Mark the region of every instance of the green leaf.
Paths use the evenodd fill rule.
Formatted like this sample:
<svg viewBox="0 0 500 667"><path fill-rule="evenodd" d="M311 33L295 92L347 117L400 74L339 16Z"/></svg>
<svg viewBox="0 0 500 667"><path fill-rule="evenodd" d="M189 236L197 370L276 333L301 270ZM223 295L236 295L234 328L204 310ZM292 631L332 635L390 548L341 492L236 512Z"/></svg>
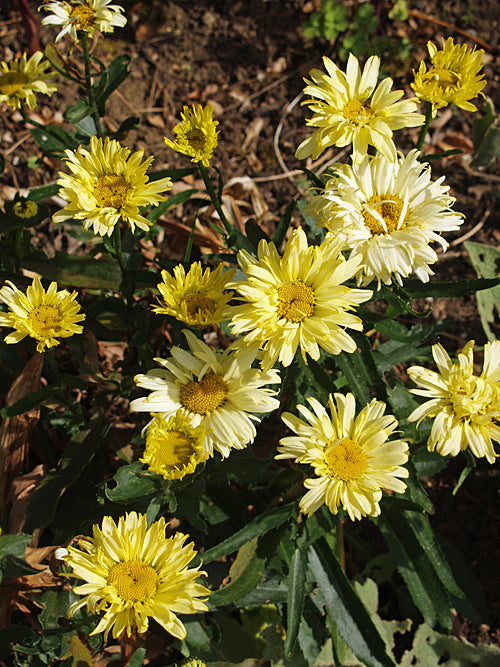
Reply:
<svg viewBox="0 0 500 667"><path fill-rule="evenodd" d="M285 657L290 657L293 652L298 635L304 603L307 566L307 550L303 544L298 544L295 549L292 559L288 579L287 614L287 621L286 634L284 646L284 653Z"/></svg>
<svg viewBox="0 0 500 667"><path fill-rule="evenodd" d="M168 197L165 201L161 202L158 206L150 211L147 216L148 221L154 223L170 208L181 204L185 202L199 191L196 189L186 189Z"/></svg>
<svg viewBox="0 0 500 667"><path fill-rule="evenodd" d="M121 274L118 264L104 259L98 260L86 257L75 256L60 252L56 252L54 258L42 257L29 257L23 260L23 267L41 274L47 280L56 281L68 287L78 287L90 289L102 289L117 290L121 279Z"/></svg>
<svg viewBox="0 0 500 667"><path fill-rule="evenodd" d="M75 104L67 106L63 114L65 120L72 124L76 124L84 118L91 115L96 111L95 107L90 107L85 100L81 99Z"/></svg>
<svg viewBox="0 0 500 667"><path fill-rule="evenodd" d="M496 283L487 288L477 293L476 297L478 308L480 314L482 326L487 336L489 341L496 340L496 335L492 330L490 325L495 322L495 311L500 317L500 249L493 246L489 246L472 242L465 242L465 246L477 275L484 279L494 279Z"/></svg>
<svg viewBox="0 0 500 667"><path fill-rule="evenodd" d="M140 116L129 116L121 123L117 131L111 134L110 136L115 139L119 141L123 141L126 137L130 131L137 129L140 125Z"/></svg>
<svg viewBox="0 0 500 667"><path fill-rule="evenodd" d="M258 537L250 542L248 542L239 549L237 556L230 569L231 582L227 585L211 593L208 603L211 607L221 606L236 603L254 590L261 580L263 576L265 568L265 559L258 556L257 551Z"/></svg>
<svg viewBox="0 0 500 667"><path fill-rule="evenodd" d="M42 150L46 153L55 155L56 157L63 156L66 149L76 149L79 143L74 132L67 131L56 125L51 125L44 128L40 128L36 127L31 129L30 133Z"/></svg>
<svg viewBox="0 0 500 667"><path fill-rule="evenodd" d="M460 297L483 290L489 289L500 284L500 278L486 279L470 279L458 280L450 282L435 282L423 283L416 279L406 279L404 283L404 288L414 299L421 298L425 298L429 296L436 297ZM470 243L463 244L467 247Z"/></svg>
<svg viewBox="0 0 500 667"><path fill-rule="evenodd" d="M491 99L486 98L484 109L484 114L481 118L477 113L474 117L473 124L473 139L474 151L473 158L470 165L473 169L489 166L494 160L500 156L500 129L499 118L495 113Z"/></svg>
<svg viewBox="0 0 500 667"><path fill-rule="evenodd" d="M25 560L25 552L26 548L32 540L34 536L25 534L13 535L8 534L0 536L0 571L1 577L15 577L39 572L32 568Z"/></svg>
<svg viewBox="0 0 500 667"><path fill-rule="evenodd" d="M297 203L294 198L287 207L283 215L280 219L277 226L274 234L272 240L276 247L279 248L283 242L286 236L286 234L291 224L291 219L292 215Z"/></svg>
<svg viewBox="0 0 500 667"><path fill-rule="evenodd" d="M218 544L200 555L204 564L223 557L237 550L243 545L275 528L279 526L289 519L295 503L289 503L285 505L268 511L261 514L250 522L246 526Z"/></svg>
<svg viewBox="0 0 500 667"><path fill-rule="evenodd" d="M384 643L377 630L369 614L358 596L352 587L335 555L329 548L323 537L319 539L316 546L309 547L309 565L310 575L317 584L323 597L328 613L335 622L342 637L358 659L368 667L394 667L394 662L387 653Z"/></svg>
<svg viewBox="0 0 500 667"><path fill-rule="evenodd" d="M29 199L36 202L39 202L45 199L48 199L58 194L59 190L59 185L56 183L49 184L33 188L29 192Z"/></svg>
<svg viewBox="0 0 500 667"><path fill-rule="evenodd" d="M466 466L462 471L458 480L452 492L452 495L455 496L469 475L472 470L476 467L476 459L468 448L465 453L467 458L467 462Z"/></svg>
<svg viewBox="0 0 500 667"><path fill-rule="evenodd" d="M128 663L128 667L142 667L143 663L146 653L146 648L142 647L136 650L133 654Z"/></svg>
<svg viewBox="0 0 500 667"><path fill-rule="evenodd" d="M157 491L157 478L145 473L143 465L140 461L139 461L120 467L111 480L106 483L106 496L113 502L124 504L128 504L136 502L140 499L150 496Z"/></svg>
<svg viewBox="0 0 500 667"><path fill-rule="evenodd" d="M269 604L279 604L287 601L288 595L288 586L286 580L282 574L275 572L267 572L255 588L240 600L238 606L244 608Z"/></svg>
<svg viewBox="0 0 500 667"><path fill-rule="evenodd" d="M104 89L96 98L96 102L100 116L104 116L106 102L112 92L118 88L121 84L130 74L129 65L131 60L131 56L127 54L121 54L110 63L107 69L107 81Z"/></svg>
<svg viewBox="0 0 500 667"><path fill-rule="evenodd" d="M249 218L245 224L245 231L248 238L252 244L255 252L257 252L258 247L261 240L268 242L272 241L267 234L260 226L255 219Z"/></svg>
<svg viewBox="0 0 500 667"><path fill-rule="evenodd" d="M351 392L353 393L359 406L363 406L370 402L369 379L366 368L363 362L361 355L356 351L352 353L342 352L335 356L335 362L346 379Z"/></svg>
<svg viewBox="0 0 500 667"><path fill-rule="evenodd" d="M6 408L2 408L0 411L0 416L3 418L13 417L24 413L37 406L45 400L57 393L58 387L52 385L48 385L39 390L28 395L17 401L12 405Z"/></svg>

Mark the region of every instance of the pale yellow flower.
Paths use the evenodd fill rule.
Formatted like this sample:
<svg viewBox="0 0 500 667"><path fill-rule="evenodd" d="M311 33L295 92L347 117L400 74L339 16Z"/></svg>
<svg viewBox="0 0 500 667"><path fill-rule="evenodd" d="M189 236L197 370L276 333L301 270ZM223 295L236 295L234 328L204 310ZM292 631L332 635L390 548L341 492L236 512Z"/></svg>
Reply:
<svg viewBox="0 0 500 667"><path fill-rule="evenodd" d="M227 457L232 449L242 449L252 442L256 435L255 423L260 423L262 414L271 412L279 407L279 402L275 397L276 391L265 386L280 383L278 371L264 372L252 366L257 354L257 350L249 350L237 357L233 350L217 351L198 339L192 332L184 331L190 351L176 347L172 348L170 359L155 358L163 368L150 370L147 374L139 374L134 378L138 386L152 391L148 396L133 400L130 405L132 411L162 413L166 419L182 409L194 426L201 426L205 432L204 446L210 457L216 449L223 457Z"/></svg>
<svg viewBox="0 0 500 667"><path fill-rule="evenodd" d="M51 13L42 19L42 24L62 26L62 30L56 38L56 42L68 34L74 41L78 41L78 31L85 31L91 38L96 30L102 33L112 33L115 27L123 27L126 23L126 18L122 15L123 9L120 5L110 5L111 0L73 0L68 1L51 0L39 8Z"/></svg>
<svg viewBox="0 0 500 667"><path fill-rule="evenodd" d="M130 149L121 146L119 142L107 137L103 140L94 136L90 140L90 151L80 146L76 151L66 150L66 163L72 174L59 173L60 196L69 202L66 207L54 214L53 221L57 223L70 219L82 220L84 229L93 228L95 234L111 236L115 226L121 219L129 223L133 232L136 225L147 232L152 224L138 210L143 206L156 206L166 198L158 193L171 189L172 185L171 178L164 178L150 182L146 172L154 158L150 156L141 164L144 154L143 149L132 154Z"/></svg>
<svg viewBox="0 0 500 667"><path fill-rule="evenodd" d="M467 111L476 111L477 107L469 101L478 96L486 84L483 73L479 74L482 66L483 50L468 49L466 45L453 44L453 38L449 37L443 44L442 50L438 50L434 43L429 41L427 45L433 67L428 70L424 62L420 63L418 72L414 72L415 81L411 85L416 95L420 99L431 103L433 116L435 116L438 109L446 106L451 103Z"/></svg>
<svg viewBox="0 0 500 667"><path fill-rule="evenodd" d="M393 80L385 77L377 86L380 59L376 56L370 56L362 72L355 56L350 53L345 74L329 58L324 57L323 62L328 74L316 69L310 72L311 81L305 79L306 85L303 93L312 97L305 102L313 112L313 116L306 121L307 125L318 128L313 134L301 143L296 152L296 157L301 160L310 156L315 159L327 148L333 145L343 147L353 143L352 161L357 164L366 156L369 144L373 146L390 161L396 161L397 155L392 136L394 130L423 125L424 116L416 112L417 106L413 98L399 101L405 91L391 91Z"/></svg>
<svg viewBox="0 0 500 667"><path fill-rule="evenodd" d="M463 221L463 216L450 209L456 200L448 195L449 186L443 186L444 176L432 182L430 167L418 161L419 153L414 149L406 157L401 157L395 162L390 162L381 155L366 158L358 165L335 164L331 167L334 174L320 194L313 196L305 211L316 218L317 226L325 227L337 238L342 239L343 247L351 251L350 257L360 260L356 276L359 285L367 285L376 278L379 289L381 283L391 284L393 280L401 285L402 279L413 273L423 282L427 282L433 273L429 266L438 260L438 256L430 244L436 241L445 251L449 243L440 235L446 231L458 230Z"/></svg>
<svg viewBox="0 0 500 667"><path fill-rule="evenodd" d="M9 344L16 343L28 336L38 341L37 352L43 352L47 348L59 345L59 338L66 338L82 332L83 327L76 323L85 320L85 315L79 312L81 307L76 300L77 292L57 291L57 282L51 282L46 292L42 286L39 278L35 277L31 286L27 287L26 294L22 292L10 281L0 289L0 301L6 304L9 309L7 313L0 313L0 326L11 327L16 330L5 337L5 342Z"/></svg>
<svg viewBox="0 0 500 667"><path fill-rule="evenodd" d="M173 269L173 276L164 269L161 274L163 280L157 286L162 298L159 306L152 307L155 313L170 315L190 326L199 327L206 327L211 324L218 324L225 319L228 310L227 305L233 296L233 292L227 289L228 282L234 277L235 269L226 269L221 263L213 272L208 268L203 271L200 262L194 262L186 275L184 267L180 264Z"/></svg>
<svg viewBox="0 0 500 667"><path fill-rule="evenodd" d="M330 417L322 405L314 398L308 399L312 411L302 405L296 406L305 421L289 413L283 413L282 418L285 424L298 435L281 439L276 459L294 459L298 463L308 464L313 467L316 477L306 479L304 484L309 490L300 501L300 509L308 515L312 515L324 503L334 515L341 505L352 520L360 519L364 516L379 516L383 488L402 494L407 486L400 478L408 478L408 470L402 466L408 461L408 444L402 439L389 440L399 424L393 415L385 415L386 404L374 399L355 417L355 397L349 393L345 395L337 394L329 397Z"/></svg>
<svg viewBox="0 0 500 667"><path fill-rule="evenodd" d="M110 515L103 518L101 527L93 525L93 537L79 539L77 547L68 546L67 553L59 554L72 570L72 575L87 582L72 589L75 593L84 597L70 606L68 613L71 617L79 608L86 606L88 611L95 614L104 613L98 625L91 634L104 633L105 642L110 631L115 639L125 631L129 637L134 624L140 634L148 629L149 617L154 619L176 638L183 639L186 635L185 627L176 614L189 614L208 610L204 602L210 593L209 589L196 582L197 577L206 574L198 568L188 569L188 565L196 555L192 543L183 545L188 537L180 532L169 538L165 536L165 519L162 517L148 527L146 515L131 512L119 518L117 525Z"/></svg>
<svg viewBox="0 0 500 667"><path fill-rule="evenodd" d="M419 421L428 417L434 419L430 436L426 445L430 451L437 451L444 456L448 455L455 456L468 448L477 458L485 457L489 463L493 463L497 455L492 441L500 442L500 341L488 342L484 349L484 361L482 373L476 377L473 367L473 352L474 340L466 343L455 364L440 344L433 345L432 353L439 372L419 366L414 366L408 369L408 375L420 388L409 390L413 393L429 399L413 411L408 418L409 421Z"/></svg>
<svg viewBox="0 0 500 667"><path fill-rule="evenodd" d="M179 411L167 420L160 414L152 414L153 418L147 427L146 444L144 452L140 461L148 465L150 470L160 475L165 479L183 479L186 475L194 472L198 464L204 461L209 457L203 446L205 431L201 426L194 427L187 415Z"/></svg>
<svg viewBox="0 0 500 667"><path fill-rule="evenodd" d="M320 354L320 347L334 355L342 351L353 352L357 347L345 329L362 330L362 320L350 311L373 295L369 290L353 289L342 284L359 270L359 258L353 258L346 261L340 251L340 243L332 237L328 238L319 246L308 246L306 235L301 227L293 231L287 242L283 257L280 257L274 244L262 240L259 245L257 259L242 249L238 254L238 261L247 279L233 283L243 303L232 308L230 326L233 333L243 337L235 343L241 351L248 347L262 350L262 367L267 371L277 360L285 366L290 365L299 347L305 361L308 355L317 360Z"/></svg>
<svg viewBox="0 0 500 667"><path fill-rule="evenodd" d="M182 122L175 126L173 131L176 136L175 140L164 138L166 145L178 152L188 156L193 163L201 162L205 167L209 167L209 161L218 142L217 137L219 133L216 129L218 122L212 119L213 108L210 104L205 107L193 105L191 109L185 105L181 114Z"/></svg>
<svg viewBox="0 0 500 667"><path fill-rule="evenodd" d="M5 102L15 109L19 109L24 101L30 109L36 108L36 94L51 95L57 90L57 86L49 81L52 74L44 72L49 65L48 61L42 61L43 55L42 51L36 51L28 60L25 52L20 59L15 59L9 62L0 62L0 102Z"/></svg>

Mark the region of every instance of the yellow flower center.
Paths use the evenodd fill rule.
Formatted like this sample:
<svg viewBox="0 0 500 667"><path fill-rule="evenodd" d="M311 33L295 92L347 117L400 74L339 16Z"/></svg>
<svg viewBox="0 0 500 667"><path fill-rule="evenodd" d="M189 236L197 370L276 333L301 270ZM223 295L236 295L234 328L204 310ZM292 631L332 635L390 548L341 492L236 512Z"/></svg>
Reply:
<svg viewBox="0 0 500 667"><path fill-rule="evenodd" d="M161 431L156 430L152 435L147 437L146 446L147 449L154 448L154 460L158 467L182 467L187 466L191 458L195 452L192 439L187 435L181 431L177 430L167 431L163 430Z"/></svg>
<svg viewBox="0 0 500 667"><path fill-rule="evenodd" d="M183 300L186 305L188 315L192 318L196 318L199 319L208 317L214 313L216 309L216 305L213 300L201 294L187 294Z"/></svg>
<svg viewBox="0 0 500 667"><path fill-rule="evenodd" d="M366 201L364 205L363 217L366 225L370 230L373 236L376 235L388 233L406 228L406 222L408 215L408 207L403 200L396 196L390 195L385 196L375 195Z"/></svg>
<svg viewBox="0 0 500 667"><path fill-rule="evenodd" d="M35 333L40 336L46 336L52 331L58 330L60 327L62 319L59 309L57 307L49 305L41 305L29 312L28 321L30 326Z"/></svg>
<svg viewBox="0 0 500 667"><path fill-rule="evenodd" d="M434 81L438 83L441 87L446 88L456 88L460 81L459 76L451 70L445 69L436 68L431 70L424 75L423 80L426 82L430 82Z"/></svg>
<svg viewBox="0 0 500 667"><path fill-rule="evenodd" d="M314 311L314 302L315 298L313 289L300 280L298 280L278 288L278 316L294 323L300 322L304 319L312 316Z"/></svg>
<svg viewBox="0 0 500 667"><path fill-rule="evenodd" d="M325 453L325 459L330 472L334 476L344 481L355 479L363 475L367 467L367 458L365 453L361 447L355 442L346 438L339 443L327 449Z"/></svg>
<svg viewBox="0 0 500 667"><path fill-rule="evenodd" d="M15 203L13 207L14 214L18 217L24 219L28 219L36 216L38 212L38 206L36 202L28 200L20 201Z"/></svg>
<svg viewBox="0 0 500 667"><path fill-rule="evenodd" d="M373 117L373 112L371 108L368 104L364 103L357 99L351 99L344 107L342 111L343 117L355 125L362 125L366 123L366 121Z"/></svg>
<svg viewBox="0 0 500 667"><path fill-rule="evenodd" d="M206 139L204 133L198 128L194 128L186 133L186 138L189 144L193 150L198 151L202 151L205 149Z"/></svg>
<svg viewBox="0 0 500 667"><path fill-rule="evenodd" d="M28 80L25 74L21 72L16 71L12 71L0 75L0 93L5 95L10 96L14 95L18 90L22 89Z"/></svg>
<svg viewBox="0 0 500 667"><path fill-rule="evenodd" d="M129 562L119 562L112 566L109 572L107 583L115 587L118 595L124 602L131 603L143 602L151 598L156 591L158 586L158 576L156 570L151 566L141 561L134 560Z"/></svg>
<svg viewBox="0 0 500 667"><path fill-rule="evenodd" d="M122 206L130 189L130 185L124 177L114 174L104 174L98 178L94 190L94 195L98 205L100 208L112 207L119 210Z"/></svg>
<svg viewBox="0 0 500 667"><path fill-rule="evenodd" d="M207 374L199 381L193 381L182 387L181 386L180 395L182 405L191 412L204 415L210 414L224 403L228 392L228 386L224 379L219 375L213 374Z"/></svg>
<svg viewBox="0 0 500 667"><path fill-rule="evenodd" d="M472 418L476 421L485 415L488 422L491 420L491 405L498 400L496 385L493 383L485 381L481 378L470 375L468 371L461 372L458 368L452 376L451 389L449 396L455 415L460 419L468 419Z"/></svg>
<svg viewBox="0 0 500 667"><path fill-rule="evenodd" d="M91 27L94 21L94 10L86 5L79 5L72 8L69 17L69 21L74 24L77 30L83 30L87 29Z"/></svg>

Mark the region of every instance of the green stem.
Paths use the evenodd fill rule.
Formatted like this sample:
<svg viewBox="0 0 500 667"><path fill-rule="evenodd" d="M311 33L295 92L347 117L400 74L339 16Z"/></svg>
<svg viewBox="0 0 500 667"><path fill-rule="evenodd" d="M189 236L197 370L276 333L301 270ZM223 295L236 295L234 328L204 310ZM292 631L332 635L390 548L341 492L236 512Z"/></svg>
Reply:
<svg viewBox="0 0 500 667"><path fill-rule="evenodd" d="M205 186L212 202L219 216L219 217L225 228L227 233L231 235L234 231L232 225L228 221L224 213L219 200L214 190L213 186L209 177L208 170L201 161L197 163L201 175L205 184Z"/></svg>
<svg viewBox="0 0 500 667"><path fill-rule="evenodd" d="M87 33L81 30L78 34L82 48L84 58L85 76L85 81L87 96L87 104L95 109L92 114L96 129L96 133L98 137L102 136L103 132L97 108L95 108L95 102L92 87L91 62L89 53Z"/></svg>
<svg viewBox="0 0 500 667"><path fill-rule="evenodd" d="M421 128L420 134L416 146L417 150L421 150L423 146L432 118L432 104L428 102L426 111L424 124Z"/></svg>
<svg viewBox="0 0 500 667"><path fill-rule="evenodd" d="M120 267L124 280L126 276L126 272L125 265L123 259L121 237L121 229L119 223L116 223L113 229L112 235L113 245L115 253L116 258Z"/></svg>

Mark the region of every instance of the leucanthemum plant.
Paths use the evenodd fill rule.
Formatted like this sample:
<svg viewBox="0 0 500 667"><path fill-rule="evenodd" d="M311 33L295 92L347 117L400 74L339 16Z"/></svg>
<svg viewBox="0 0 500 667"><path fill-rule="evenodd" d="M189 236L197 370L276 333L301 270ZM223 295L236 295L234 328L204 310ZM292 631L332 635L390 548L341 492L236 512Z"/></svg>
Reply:
<svg viewBox="0 0 500 667"><path fill-rule="evenodd" d="M174 141L166 137L164 138L165 144L174 150L191 158L191 162L200 163L204 166L207 167L218 142L217 137L219 133L217 130L218 121L212 120L213 108L210 104L205 107L193 105L191 108L184 106L181 115L182 122L176 125L173 130L176 137Z"/></svg>
<svg viewBox="0 0 500 667"><path fill-rule="evenodd" d="M8 62L0 62L0 102L4 102L15 109L19 109L25 103L29 109L34 109L37 103L36 95L41 94L50 96L57 90L57 86L51 81L53 74L46 71L49 66L49 62L43 59L42 51L36 51L28 60L27 53L23 54L20 59L17 58Z"/></svg>

